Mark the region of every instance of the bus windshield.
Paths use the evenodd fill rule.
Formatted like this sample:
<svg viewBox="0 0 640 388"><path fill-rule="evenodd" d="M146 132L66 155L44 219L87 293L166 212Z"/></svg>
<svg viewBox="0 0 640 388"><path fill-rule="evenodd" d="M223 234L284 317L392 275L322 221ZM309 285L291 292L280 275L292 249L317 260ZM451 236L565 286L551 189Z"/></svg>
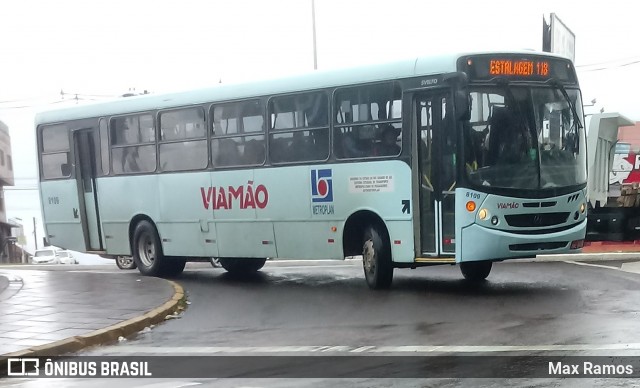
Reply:
<svg viewBox="0 0 640 388"><path fill-rule="evenodd" d="M467 178L472 186L526 190L568 188L586 183L586 153L584 129L581 122L583 115L581 98L578 89L566 89L566 95L555 87L541 87L519 86L506 84L501 86L471 88L472 109L470 121L464 125L465 149L464 154Z"/></svg>

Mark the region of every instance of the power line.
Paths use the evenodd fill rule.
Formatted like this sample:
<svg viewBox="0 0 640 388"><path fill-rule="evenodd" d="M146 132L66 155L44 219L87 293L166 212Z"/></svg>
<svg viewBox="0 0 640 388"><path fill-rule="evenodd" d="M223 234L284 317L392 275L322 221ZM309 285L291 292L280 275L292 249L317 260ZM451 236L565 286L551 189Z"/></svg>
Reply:
<svg viewBox="0 0 640 388"><path fill-rule="evenodd" d="M78 102L79 101L100 101L99 99L87 98L77 98L79 99L67 100L58 100L50 102L40 103L35 103L24 105L12 106L6 107L0 106L0 110L22 109L27 108L33 108L38 107L63 103L71 103L74 101Z"/></svg>
<svg viewBox="0 0 640 388"><path fill-rule="evenodd" d="M61 89L60 94L64 99L64 96L75 96L72 98L78 98L78 96L92 97L105 98L116 98L120 96L116 95L109 95L99 94L83 93L79 93L65 92Z"/></svg>
<svg viewBox="0 0 640 388"><path fill-rule="evenodd" d="M590 72L607 70L628 66L639 64L640 64L640 58L639 60L635 60L630 62L614 65L616 66L610 66L600 67L592 69L578 69L578 71L583 72Z"/></svg>
<svg viewBox="0 0 640 388"><path fill-rule="evenodd" d="M61 90L60 93L60 98L52 101L52 97L47 98L45 97L32 97L28 98L4 100L0 101L0 110L20 109L29 108L33 108L41 106L64 103L71 103L74 101L101 101L105 99L114 99L120 97L119 95L98 94L88 93L72 93ZM4 106L10 104L18 104L11 106Z"/></svg>
<svg viewBox="0 0 640 388"><path fill-rule="evenodd" d="M578 65L574 66L577 68L583 67L600 66L613 63L616 63L628 61L635 61L640 59L640 57L638 56L634 56L632 57L623 58L619 59L615 59L601 62L592 63L590 64Z"/></svg>

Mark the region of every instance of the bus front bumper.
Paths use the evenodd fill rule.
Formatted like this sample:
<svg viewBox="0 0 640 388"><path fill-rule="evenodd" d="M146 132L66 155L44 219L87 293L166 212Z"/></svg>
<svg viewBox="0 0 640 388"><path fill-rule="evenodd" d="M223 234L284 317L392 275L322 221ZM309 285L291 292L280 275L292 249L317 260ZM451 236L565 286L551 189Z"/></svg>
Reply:
<svg viewBox="0 0 640 388"><path fill-rule="evenodd" d="M487 228L474 224L462 229L461 238L461 247L456 259L457 263L462 262L492 260L500 260L518 258L530 258L540 254L563 254L580 253L582 249L571 249L572 242L579 242L581 248L585 237L587 221L586 219L575 226L569 229L554 233L541 235L533 234L521 234Z"/></svg>

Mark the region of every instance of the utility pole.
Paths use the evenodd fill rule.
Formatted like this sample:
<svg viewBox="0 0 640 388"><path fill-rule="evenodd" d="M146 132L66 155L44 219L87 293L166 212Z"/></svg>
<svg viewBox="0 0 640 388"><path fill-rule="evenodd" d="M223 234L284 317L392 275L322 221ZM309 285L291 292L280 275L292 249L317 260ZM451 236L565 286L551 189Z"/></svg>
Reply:
<svg viewBox="0 0 640 388"><path fill-rule="evenodd" d="M36 219L37 218L33 217L33 226L34 232L33 230L35 246L35 250L39 249L38 248L36 229Z"/></svg>

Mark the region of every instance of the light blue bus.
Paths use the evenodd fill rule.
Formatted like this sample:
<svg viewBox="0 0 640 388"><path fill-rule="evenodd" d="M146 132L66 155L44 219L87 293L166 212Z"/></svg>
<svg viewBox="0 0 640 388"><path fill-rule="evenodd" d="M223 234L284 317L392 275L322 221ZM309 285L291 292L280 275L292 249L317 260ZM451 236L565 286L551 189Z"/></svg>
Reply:
<svg viewBox="0 0 640 388"><path fill-rule="evenodd" d="M441 264L459 264L464 277L475 282L488 277L493 261L534 256L538 254L580 252L586 232L586 155L581 94L573 63L564 57L527 51L463 53L420 58L388 64L313 73L285 79L215 87L179 93L128 97L112 101L38 113L36 123L42 208L47 241L58 247L110 256L132 256L142 274L154 276L175 276L182 272L187 261L216 257L229 272L244 273L260 270L267 258L336 259L361 255L367 284L374 289L390 287L394 269Z"/></svg>

